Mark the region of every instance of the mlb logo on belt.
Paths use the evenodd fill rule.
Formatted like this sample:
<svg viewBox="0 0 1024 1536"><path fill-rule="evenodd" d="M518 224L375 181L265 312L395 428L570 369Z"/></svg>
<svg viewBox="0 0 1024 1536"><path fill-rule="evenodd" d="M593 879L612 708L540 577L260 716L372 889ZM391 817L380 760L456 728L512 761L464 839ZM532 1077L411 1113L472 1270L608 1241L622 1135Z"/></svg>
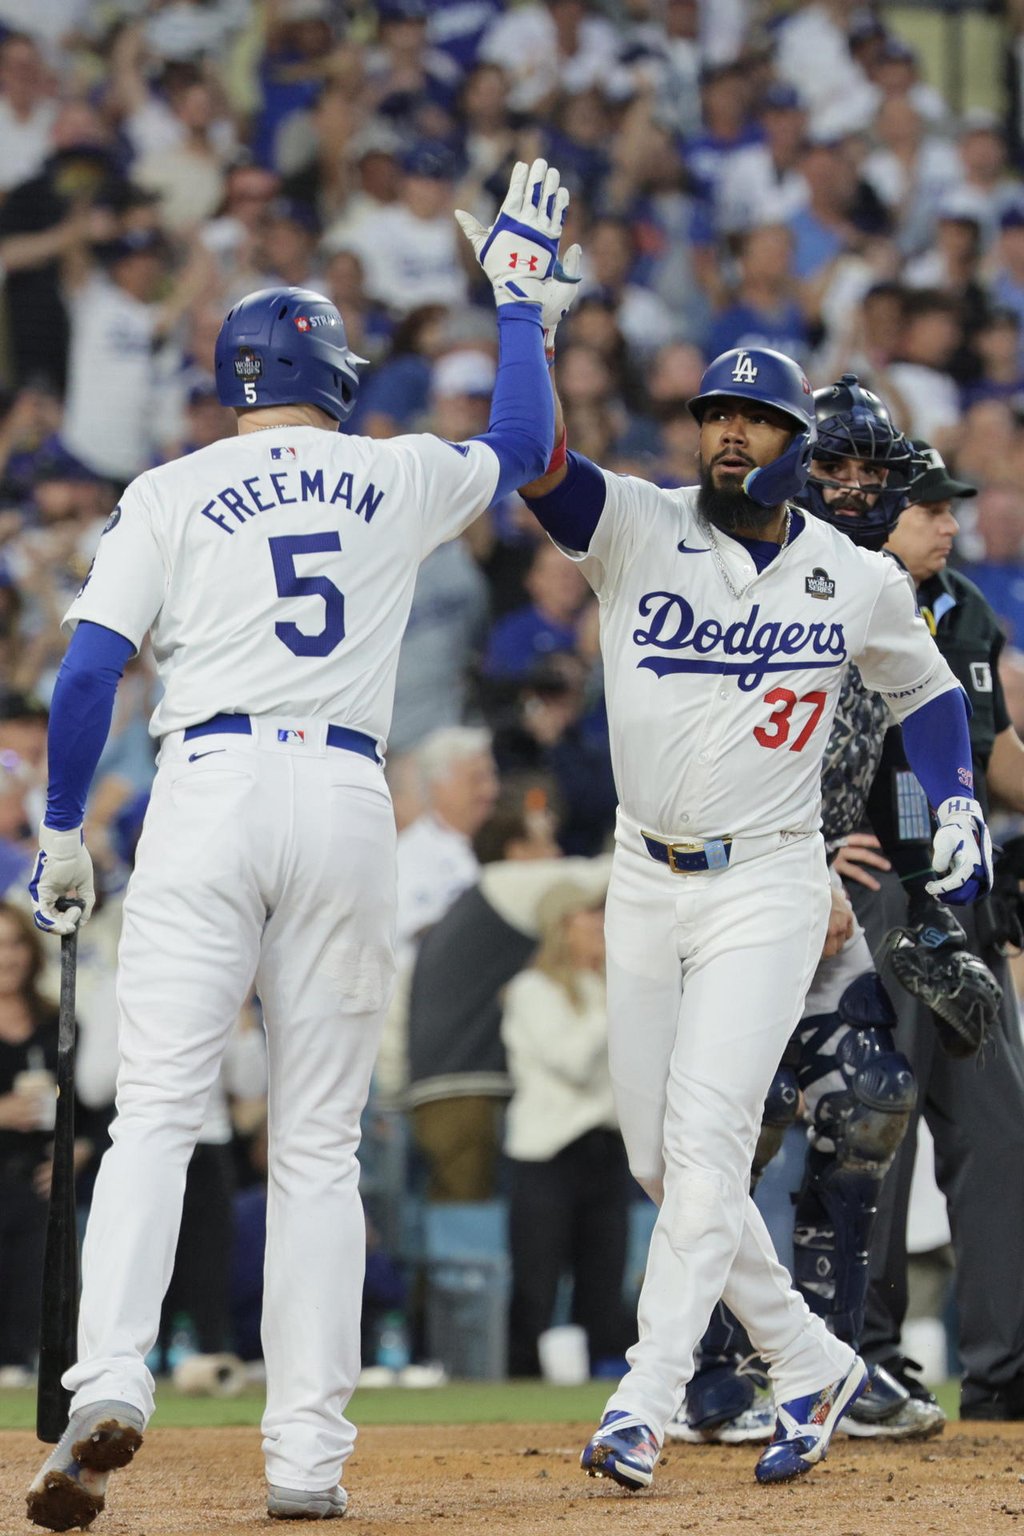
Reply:
<svg viewBox="0 0 1024 1536"><path fill-rule="evenodd" d="M277 731L277 740L282 743L291 743L304 744L305 740L305 731L297 729L290 729L279 728Z"/></svg>
<svg viewBox="0 0 1024 1536"><path fill-rule="evenodd" d="M295 459L297 455L294 447L288 446L271 448L271 456L272 460Z"/></svg>

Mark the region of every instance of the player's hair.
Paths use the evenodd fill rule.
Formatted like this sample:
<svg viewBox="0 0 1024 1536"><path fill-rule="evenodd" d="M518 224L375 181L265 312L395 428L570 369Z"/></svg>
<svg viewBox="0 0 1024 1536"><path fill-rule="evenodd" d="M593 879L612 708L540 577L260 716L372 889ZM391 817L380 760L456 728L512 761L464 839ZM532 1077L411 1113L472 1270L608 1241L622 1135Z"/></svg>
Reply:
<svg viewBox="0 0 1024 1536"><path fill-rule="evenodd" d="M426 737L416 750L416 763L424 790L445 777L454 764L464 759L489 751L492 745L491 732L483 727L455 726L440 728Z"/></svg>

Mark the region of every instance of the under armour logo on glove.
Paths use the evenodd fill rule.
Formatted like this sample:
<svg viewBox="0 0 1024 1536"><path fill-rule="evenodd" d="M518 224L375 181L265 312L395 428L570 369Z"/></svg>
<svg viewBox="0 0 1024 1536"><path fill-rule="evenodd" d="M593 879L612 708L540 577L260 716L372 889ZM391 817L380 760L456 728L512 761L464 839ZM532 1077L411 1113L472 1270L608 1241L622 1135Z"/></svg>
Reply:
<svg viewBox="0 0 1024 1536"><path fill-rule="evenodd" d="M545 303L544 281L555 269L560 237L569 199L568 191L560 186L559 172L539 158L529 167L519 161L514 168L508 191L495 223L488 229L463 210L454 210L456 218L492 284L498 306L512 302Z"/></svg>

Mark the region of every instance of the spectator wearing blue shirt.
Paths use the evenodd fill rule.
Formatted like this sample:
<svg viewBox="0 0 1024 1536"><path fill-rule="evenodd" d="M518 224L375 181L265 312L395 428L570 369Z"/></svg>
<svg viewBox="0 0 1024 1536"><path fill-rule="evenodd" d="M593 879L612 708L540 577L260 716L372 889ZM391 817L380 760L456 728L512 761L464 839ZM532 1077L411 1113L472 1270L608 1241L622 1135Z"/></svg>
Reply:
<svg viewBox="0 0 1024 1536"><path fill-rule="evenodd" d="M794 238L794 273L801 279L815 278L851 244L856 235L849 214L857 191L855 168L835 142L807 142L800 163L800 171L808 186L808 200L806 206L794 213L787 222Z"/></svg>
<svg viewBox="0 0 1024 1536"><path fill-rule="evenodd" d="M965 566L965 571L991 604L1010 643L1019 649L1024 641L1024 496L1017 485L1009 482L992 482L978 494L975 530L982 543L982 558Z"/></svg>
<svg viewBox="0 0 1024 1536"><path fill-rule="evenodd" d="M708 341L708 356L714 357L735 347L769 347L806 363L809 341L807 323L801 308L794 295L795 285L792 268L794 244L790 231L783 225L767 225L749 231L742 237L739 285L733 300L714 322Z"/></svg>
<svg viewBox="0 0 1024 1536"><path fill-rule="evenodd" d="M576 647L579 618L589 589L581 572L547 539L537 546L524 584L531 600L529 604L506 615L492 628L483 666L484 674L493 679L524 678L541 658L560 651L573 651Z"/></svg>
<svg viewBox="0 0 1024 1536"><path fill-rule="evenodd" d="M1000 219L1000 234L995 253L995 268L989 284L991 296L996 305L1014 310L1020 318L1024 336L1024 202L1006 209ZM1021 360L1024 365L1024 345Z"/></svg>
<svg viewBox="0 0 1024 1536"><path fill-rule="evenodd" d="M447 311L442 304L426 304L411 310L395 328L389 356L379 367L367 375L362 385L356 408L352 415L350 430L356 434L385 438L410 430L428 408L433 360L439 348Z"/></svg>

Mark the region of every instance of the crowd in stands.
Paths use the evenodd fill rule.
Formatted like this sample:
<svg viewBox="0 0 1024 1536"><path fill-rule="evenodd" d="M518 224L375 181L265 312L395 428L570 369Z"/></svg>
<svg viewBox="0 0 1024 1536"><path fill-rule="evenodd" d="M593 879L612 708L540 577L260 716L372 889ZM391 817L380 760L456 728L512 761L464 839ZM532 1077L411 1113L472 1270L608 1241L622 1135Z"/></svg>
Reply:
<svg viewBox="0 0 1024 1536"><path fill-rule="evenodd" d="M489 223L516 159L549 158L573 194L565 240L583 244L581 296L560 331L557 375L571 446L607 467L673 486L695 481L697 428L686 407L707 360L731 346L773 346L799 359L816 387L851 369L884 397L909 435L929 440L978 495L961 506L956 559L993 603L1006 629L1005 685L1016 728L1024 734L1024 180L1015 60L1024 55L1024 4L1011 3L1002 22L1009 75L967 111L944 95L934 63L894 29L887 4L834 0L40 0L0 0L0 897L19 905L44 800L46 708L65 644L59 625L126 482L146 469L234 432L213 380L213 346L224 311L247 291L282 282L320 289L340 306L351 347L368 361L350 431L381 437L426 429L454 441L485 430L497 348L491 295L452 216L458 206ZM382 1066L377 1105L409 1110L432 1179L442 1091L424 1090L413 1030L435 994L414 975L427 935L459 948L462 924L505 942L473 1005L489 1050L450 1069L474 1078L461 1119L490 1169L505 1135L513 1163L528 1140L526 1114L495 1120L514 1088L500 1037L500 990L565 919L585 953L587 897L556 879L558 859L601 860L615 817L594 603L579 572L553 549L516 495L424 562L401 658L388 768L400 831L402 986ZM110 1013L119 906L154 769L154 671L145 652L128 666L87 819L104 902L82 940L82 1050ZM598 1003L595 967L582 987L541 971L514 991L503 1033L513 1067L523 1048L515 1031L531 987L587 1031ZM538 886L488 884L488 871L532 862L548 873ZM580 1134L612 1159L603 1084L592 1085L599 1109ZM250 1114L242 1181L258 1182L258 1131ZM2 1116L13 1085L0 1077L0 1151L21 1128ZM211 1151L208 1172L222 1193L234 1173ZM249 1065L240 1098L259 1097L259 1069ZM495 1186L480 1177L456 1185L475 1199ZM208 1145L226 1144L226 1109ZM512 1185L530 1210L523 1170Z"/></svg>

